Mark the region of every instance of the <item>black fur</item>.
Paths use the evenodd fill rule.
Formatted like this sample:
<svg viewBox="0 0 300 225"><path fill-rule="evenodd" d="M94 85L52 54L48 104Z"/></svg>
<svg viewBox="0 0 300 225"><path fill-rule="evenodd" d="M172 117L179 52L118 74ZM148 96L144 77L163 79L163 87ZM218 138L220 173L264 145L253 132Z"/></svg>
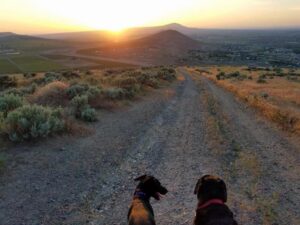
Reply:
<svg viewBox="0 0 300 225"><path fill-rule="evenodd" d="M198 200L198 207L196 212L196 216L194 221L194 225L237 225L237 223L234 219L231 211L225 203L227 200L227 190L226 185L224 181L218 177L210 175L206 175L199 179L195 187L194 192L197 196ZM199 207L207 202L213 199L217 199L222 200L224 204L212 204L204 208Z"/></svg>

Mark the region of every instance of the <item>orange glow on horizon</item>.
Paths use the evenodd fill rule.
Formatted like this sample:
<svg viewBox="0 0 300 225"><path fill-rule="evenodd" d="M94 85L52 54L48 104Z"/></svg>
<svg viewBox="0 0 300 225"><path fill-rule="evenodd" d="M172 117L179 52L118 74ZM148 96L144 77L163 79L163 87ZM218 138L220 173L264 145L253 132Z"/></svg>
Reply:
<svg viewBox="0 0 300 225"><path fill-rule="evenodd" d="M127 28L139 26L151 26L160 25L177 22L189 26L204 28L231 28L300 27L300 2L297 0L276 0L272 1L268 0L189 0L176 0L168 1L154 0L150 1L142 0L87 0L83 1L65 0L2 0L0 10L0 32L7 31L23 33L49 33L103 29L118 33Z"/></svg>

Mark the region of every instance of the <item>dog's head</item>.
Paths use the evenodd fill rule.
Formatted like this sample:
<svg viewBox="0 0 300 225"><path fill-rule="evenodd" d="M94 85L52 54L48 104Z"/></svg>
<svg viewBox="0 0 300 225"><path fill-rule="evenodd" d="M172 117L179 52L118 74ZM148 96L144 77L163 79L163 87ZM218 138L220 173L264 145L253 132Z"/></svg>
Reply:
<svg viewBox="0 0 300 225"><path fill-rule="evenodd" d="M147 194L148 196L153 197L157 200L160 200L160 195L164 195L169 191L164 187L163 187L159 181L159 180L152 176L147 175L143 175L135 179L135 181L139 181L139 183L137 187L138 190L143 192Z"/></svg>
<svg viewBox="0 0 300 225"><path fill-rule="evenodd" d="M212 199L220 199L224 202L228 201L227 200L227 190L225 182L220 178L215 176L209 175L205 175L199 179L196 185L194 190L194 194L196 194L198 199L200 203L204 203Z"/></svg>

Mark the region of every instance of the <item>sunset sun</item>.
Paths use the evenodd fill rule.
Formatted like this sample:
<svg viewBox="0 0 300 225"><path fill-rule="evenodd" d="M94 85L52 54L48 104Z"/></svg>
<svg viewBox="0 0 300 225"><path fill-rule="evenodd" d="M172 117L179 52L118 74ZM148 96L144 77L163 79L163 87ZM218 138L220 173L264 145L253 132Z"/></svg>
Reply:
<svg viewBox="0 0 300 225"><path fill-rule="evenodd" d="M119 31L128 27L139 26L151 23L158 23L165 19L165 12L175 12L177 7L181 5L184 9L184 4L176 0L170 5L167 3L159 3L159 1L155 0L150 3L146 3L143 1L136 0L126 1L118 1L114 0L110 1L105 1L105 5L103 1L91 0L81 1L65 0L63 1L57 0L51 1L36 1L36 5L42 10L47 12L52 18L59 17L69 23L90 29L103 29L115 31Z"/></svg>

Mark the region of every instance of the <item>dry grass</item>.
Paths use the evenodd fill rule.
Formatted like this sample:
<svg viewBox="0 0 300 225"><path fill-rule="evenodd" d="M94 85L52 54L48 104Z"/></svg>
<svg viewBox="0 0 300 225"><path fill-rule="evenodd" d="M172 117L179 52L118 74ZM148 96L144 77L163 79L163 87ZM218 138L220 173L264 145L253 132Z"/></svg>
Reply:
<svg viewBox="0 0 300 225"><path fill-rule="evenodd" d="M212 74L206 73L201 73L201 75L206 76L217 84L232 92L240 99L244 101L250 106L259 110L263 116L279 125L283 129L300 135L300 82L295 82L287 80L285 77L274 77L274 79L266 79L266 83L257 83L259 76L266 73L265 71L256 71L254 72L246 71L244 67L213 67L207 69ZM241 80L233 79L217 80L216 75L221 71L228 73L238 71L241 73L252 77L252 80L245 79ZM193 71L199 74L200 73L193 69Z"/></svg>
<svg viewBox="0 0 300 225"><path fill-rule="evenodd" d="M64 106L66 105L68 100L65 91L69 86L68 84L60 81L54 81L38 89L33 95L29 96L29 100L30 102L42 105L53 106Z"/></svg>

